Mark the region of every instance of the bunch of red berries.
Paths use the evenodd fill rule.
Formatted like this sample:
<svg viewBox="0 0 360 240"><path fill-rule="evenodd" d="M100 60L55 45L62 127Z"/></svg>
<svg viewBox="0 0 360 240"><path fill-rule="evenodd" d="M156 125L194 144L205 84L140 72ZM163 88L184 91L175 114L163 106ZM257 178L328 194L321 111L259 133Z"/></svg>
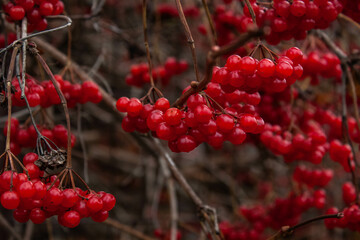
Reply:
<svg viewBox="0 0 360 240"><path fill-rule="evenodd" d="M297 182L301 184L304 184L311 188L316 187L314 186L322 187L326 187L333 177L334 173L332 169L320 169L312 170L303 165L298 165L295 169L293 173L293 179Z"/></svg>
<svg viewBox="0 0 360 240"><path fill-rule="evenodd" d="M360 219L360 210L359 205L355 204L351 206L344 208L342 212L343 213L343 217L339 218L333 218L325 219L324 221L325 225L328 229L341 228L346 228L352 230L350 231L355 231L360 232L360 223L359 225ZM338 214L339 210L335 207L330 207L326 212L326 214Z"/></svg>
<svg viewBox="0 0 360 240"><path fill-rule="evenodd" d="M184 72L188 67L188 63L184 60L177 61L174 57L169 57L165 62L164 66L158 66L152 70L152 77L155 82L160 81L163 86L168 85L171 79L174 75L178 75ZM129 86L143 87L143 84L150 83L150 79L149 70L148 64L144 63L132 65L130 69L130 74L127 75L125 79L126 84L131 85Z"/></svg>
<svg viewBox="0 0 360 240"><path fill-rule="evenodd" d="M341 3L337 0L313 0L315 1L299 0L290 1L284 0L275 0L272 9L258 5L255 0L251 0L251 5L256 16L257 25L260 26L266 25L270 23L271 31L265 38L270 44L276 45L282 40L289 40L293 38L297 40L301 40L305 39L309 30L314 29L325 29L329 27L330 23L334 21L343 8ZM252 23L251 15L249 10L246 5L244 8L244 15L248 18L247 22Z"/></svg>
<svg viewBox="0 0 360 240"><path fill-rule="evenodd" d="M64 3L60 0L17 0L13 1L10 1L2 7L7 15L6 19L10 22L20 21L26 17L28 21L28 27L27 25L28 32L33 32L34 30L41 31L45 30L47 27L47 22L46 17L53 15L59 15L63 13L64 9Z"/></svg>
<svg viewBox="0 0 360 240"><path fill-rule="evenodd" d="M270 92L280 92L285 90L287 86L292 85L297 79L301 77L303 70L302 66L300 65L303 55L300 49L294 47L287 50L284 56L279 57L275 60L267 58L263 58L259 60L255 59L251 56L241 57L237 55L233 55L228 58L225 66L221 68L214 68L212 82L219 83L224 91L228 92L232 92L237 89L249 92L255 92L260 90L264 90ZM271 56L273 57L273 55L270 51Z"/></svg>
<svg viewBox="0 0 360 240"><path fill-rule="evenodd" d="M345 171L348 172L355 169L355 164L353 159L353 155L349 144L343 144L338 140L332 140L330 144L329 151L330 157L333 161L337 162L342 165Z"/></svg>
<svg viewBox="0 0 360 240"><path fill-rule="evenodd" d="M304 135L300 133L294 134L288 131L283 131L279 125L274 125L266 124L265 129L261 134L260 139L263 144L275 154L279 155L283 155L286 162L291 162L297 160L304 160L309 161L314 164L320 164L324 156L327 151L327 139L325 134L320 128L312 129Z"/></svg>
<svg viewBox="0 0 360 240"><path fill-rule="evenodd" d="M85 191L78 188L74 189L70 188L65 188L60 187L60 181L54 176L50 177L51 182L47 183L45 180L40 178L43 173L34 163L38 160L38 155L34 153L27 153L23 159L23 163L29 174L30 179L25 173L18 173L10 171L3 172L0 176L0 183L1 205L7 209L14 210L13 215L15 220L22 223L26 222L30 219L33 223L38 224L44 222L46 218L57 215L59 224L71 228L76 227L82 218L90 217L97 222L101 222L107 219L109 211L114 207L116 200L112 194L103 192Z"/></svg>
<svg viewBox="0 0 360 240"><path fill-rule="evenodd" d="M360 22L360 2L355 0L340 0L343 6L343 13L348 16L350 17L357 22Z"/></svg>
<svg viewBox="0 0 360 240"><path fill-rule="evenodd" d="M84 104L88 102L98 103L102 100L102 96L100 91L98 85L90 81L86 81L81 84L77 83L73 84L68 81L64 80L60 75L54 75L59 88L63 93L67 101L67 104L69 108L75 107L77 103ZM61 103L61 100L59 96L55 87L51 81L46 81L39 83L33 78L28 78L26 81L25 92L25 96L26 96L30 106L33 107L40 105L41 107L46 108ZM24 99L21 98L21 91L19 83L16 77L12 81L12 85L16 91L13 95L13 102L14 106L25 106L26 103Z"/></svg>
<svg viewBox="0 0 360 240"><path fill-rule="evenodd" d="M302 78L303 79L310 77L311 81L311 84L315 85L319 84L320 77L325 78L334 78L338 81L341 81L342 72L339 58L334 54L330 52L325 52L313 51L306 54L303 59L302 64L304 71Z"/></svg>
<svg viewBox="0 0 360 240"><path fill-rule="evenodd" d="M13 136L11 139L11 149L14 154L17 155L21 152L21 148L32 148L36 147L38 135L33 125L27 127L19 124L19 121L15 118L11 118L11 136ZM58 124L60 125L56 125L51 129L44 126L37 125L38 129L43 136L50 140L50 143L54 143L57 146L61 148L66 148L67 144L67 138L68 134L65 126ZM71 134L71 145L73 148L76 142L76 138L75 135ZM3 132L6 137L7 131L7 120L4 126Z"/></svg>

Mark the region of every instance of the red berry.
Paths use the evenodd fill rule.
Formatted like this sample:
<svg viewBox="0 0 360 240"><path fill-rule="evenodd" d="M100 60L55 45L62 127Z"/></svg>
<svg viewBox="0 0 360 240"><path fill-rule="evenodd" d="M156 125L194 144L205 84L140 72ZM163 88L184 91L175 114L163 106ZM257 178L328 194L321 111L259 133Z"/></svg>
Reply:
<svg viewBox="0 0 360 240"><path fill-rule="evenodd" d="M4 192L1 196L1 203L4 208L9 209L16 209L19 205L20 201L20 197L19 196L16 192L12 191L6 191L8 192Z"/></svg>
<svg viewBox="0 0 360 240"><path fill-rule="evenodd" d="M13 20L18 21L23 19L25 15L25 11L23 7L19 6L12 6L14 7L10 8L9 13L10 16Z"/></svg>

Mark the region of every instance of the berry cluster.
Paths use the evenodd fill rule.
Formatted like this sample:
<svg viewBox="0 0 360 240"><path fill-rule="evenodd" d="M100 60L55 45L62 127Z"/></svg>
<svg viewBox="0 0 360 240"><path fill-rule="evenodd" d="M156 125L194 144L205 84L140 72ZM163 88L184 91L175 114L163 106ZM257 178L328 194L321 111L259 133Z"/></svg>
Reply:
<svg viewBox="0 0 360 240"><path fill-rule="evenodd" d="M55 78L58 84L59 89L62 91L66 99L69 108L74 108L78 103L83 104L89 102L98 103L102 100L102 96L100 91L98 85L90 81L86 81L81 84L73 84L68 81L64 80L60 75L55 75ZM55 87L51 81L44 81L39 84L34 78L29 78L26 80L25 93L30 106L33 107L40 105L41 107L45 108L62 103ZM12 85L16 91L13 95L13 102L14 106L25 106L26 102L21 97L21 91L18 79L14 78L12 81Z"/></svg>
<svg viewBox="0 0 360 240"><path fill-rule="evenodd" d="M257 4L255 0L251 0L251 5L256 16L257 25L262 26L270 23L271 30L269 34L265 37L269 44L277 45L282 40L289 40L293 38L297 40L302 40L306 38L307 32L312 29L325 29L329 27L330 23L334 21L342 10L342 4L337 0L314 0L316 1L300 0L289 1L285 0L278 0L274 1L273 8L270 9ZM244 10L244 14L247 18L247 22L252 22L252 21L249 9L245 5Z"/></svg>
<svg viewBox="0 0 360 240"><path fill-rule="evenodd" d="M351 151L351 147L347 144L343 144L338 140L334 140L330 142L329 153L330 157L333 161L337 162L342 165L345 171L348 172L355 169L355 164L353 159L353 155Z"/></svg>
<svg viewBox="0 0 360 240"><path fill-rule="evenodd" d="M10 171L3 172L0 176L0 184L1 204L5 209L14 210L13 215L15 220L22 223L26 222L30 219L33 223L38 224L44 222L46 218L57 215L59 224L71 228L76 227L82 218L90 217L97 222L101 222L107 219L108 213L114 206L116 201L115 197L111 194L103 192L84 191L78 188L74 189L70 188L59 188L59 182L54 175L49 179L54 183L48 183L40 178L43 174L38 167L34 164L38 159L38 155L34 153L27 153L23 159L23 163L29 174L30 178L24 173L18 173Z"/></svg>
<svg viewBox="0 0 360 240"><path fill-rule="evenodd" d="M334 78L339 81L341 80L342 72L339 58L334 54L330 52L325 52L313 51L304 55L303 59L302 64L304 71L302 78L303 79L310 77L312 85L318 85L319 83L320 77L325 78Z"/></svg>
<svg viewBox="0 0 360 240"><path fill-rule="evenodd" d="M321 187L326 187L333 177L334 173L332 169L322 169L312 170L307 168L303 165L298 165L295 169L293 173L293 178L296 182L307 185L308 187L312 188L316 186Z"/></svg>
<svg viewBox="0 0 360 240"><path fill-rule="evenodd" d="M360 3L359 1L347 0L340 0L343 6L343 13L348 16L350 17L357 22L360 22Z"/></svg>
<svg viewBox="0 0 360 240"><path fill-rule="evenodd" d="M125 97L121 97L117 102L117 109L122 112L127 112L128 115L123 119L122 126L125 131L131 132L136 130L143 133L150 131L158 138L169 141L169 148L174 152L190 152L200 144L206 142L215 148L221 148L224 141L228 140L235 145L240 144L245 140L246 136L245 132L258 133L262 131L264 124L262 119L249 113L245 114L239 115L236 109L227 108L222 112L206 104L206 97L196 93L188 98L186 111L175 108L171 108L168 100L164 98L159 98L154 105L149 104L143 105L140 100L133 98L129 99Z"/></svg>
<svg viewBox="0 0 360 240"><path fill-rule="evenodd" d="M304 134L298 133L293 135L290 131L283 131L279 125L274 125L266 124L265 128L260 137L261 142L269 149L275 154L279 155L283 155L285 162L291 162L297 160L305 160L310 162L314 164L320 164L327 150L327 139L325 134L320 127L314 123L305 136Z"/></svg>
<svg viewBox="0 0 360 240"><path fill-rule="evenodd" d="M276 198L274 202L268 205L257 205L250 207L241 206L239 209L239 213L246 219L248 223L240 223L232 224L225 222L220 223L219 226L226 240L230 240L267 239L264 232L266 228L271 228L277 230L281 227L287 225L293 226L297 224L301 217L302 213L313 207L320 209L324 208L326 193L322 190L317 190L312 192L305 192L299 195L295 195L294 193L290 193L288 197L284 198Z"/></svg>
<svg viewBox="0 0 360 240"><path fill-rule="evenodd" d="M7 15L7 21L12 22L19 21L26 17L28 21L28 32L33 32L34 30L41 31L45 30L47 27L47 22L46 17L52 15L59 15L63 13L64 9L64 3L60 0L17 0L13 1L10 1L2 7Z"/></svg>
<svg viewBox="0 0 360 240"><path fill-rule="evenodd" d="M360 223L359 225L360 219L360 209L358 205L354 203L354 205L344 208L342 212L343 213L343 217L339 218L335 218L325 219L324 224L325 222L325 226L329 229L340 228L346 228L352 230L350 231L355 231L360 232ZM330 207L326 212L326 214L335 214L339 213L339 210L335 207Z"/></svg>
<svg viewBox="0 0 360 240"><path fill-rule="evenodd" d="M21 152L21 148L35 148L36 146L38 136L36 131L33 125L28 127L20 125L18 120L15 118L11 118L11 149L14 154L17 155ZM51 129L44 126L36 125L42 135L47 138L57 146L65 149L67 146L67 130L65 126L59 124L55 126ZM71 134L71 144L73 148L76 141L75 135ZM7 122L6 120L3 131L6 137L7 131Z"/></svg>
<svg viewBox="0 0 360 240"><path fill-rule="evenodd" d="M237 55L233 55L228 58L225 67L219 68L215 68L213 75L212 82L219 83L224 91L228 92L232 92L237 89L248 92L255 92L260 90L264 90L270 92L280 92L284 91L286 87L292 85L297 79L301 77L303 70L302 66L300 65L303 55L300 49L294 47L287 50L284 56L279 57L274 61L268 58L264 58L260 60L255 59L251 56L241 57ZM263 48L265 46L259 46Z"/></svg>
<svg viewBox="0 0 360 240"><path fill-rule="evenodd" d="M164 66L159 66L153 69L152 70L152 75L154 82L160 81L163 86L168 85L171 79L174 75L178 75L184 72L188 67L188 63L184 60L177 61L174 57L169 57L165 62ZM131 86L141 87L145 84L150 82L150 78L148 64L144 63L132 65L130 69L130 74L127 75L125 79L126 83Z"/></svg>

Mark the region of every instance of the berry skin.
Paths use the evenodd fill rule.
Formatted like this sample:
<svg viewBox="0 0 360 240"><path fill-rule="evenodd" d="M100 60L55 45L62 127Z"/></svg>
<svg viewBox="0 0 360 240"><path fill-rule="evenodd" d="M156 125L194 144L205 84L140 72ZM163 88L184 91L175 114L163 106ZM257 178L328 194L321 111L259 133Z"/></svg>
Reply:
<svg viewBox="0 0 360 240"><path fill-rule="evenodd" d="M122 97L118 99L116 103L116 107L118 111L123 112L127 112L127 108L129 104L130 101L129 98L125 97Z"/></svg>
<svg viewBox="0 0 360 240"><path fill-rule="evenodd" d="M20 197L19 196L16 192L12 191L6 191L8 192L4 192L1 196L1 203L3 207L10 210L12 209L16 209L19 205L20 201Z"/></svg>
<svg viewBox="0 0 360 240"><path fill-rule="evenodd" d="M169 125L174 126L180 124L182 116L181 111L179 109L175 108L170 108L168 109L167 109L163 116L165 122Z"/></svg>
<svg viewBox="0 0 360 240"><path fill-rule="evenodd" d="M89 211L94 213L100 211L103 207L103 203L101 199L95 196L91 197L87 202L87 205L86 205L89 210Z"/></svg>
<svg viewBox="0 0 360 240"><path fill-rule="evenodd" d="M22 183L17 187L17 191L21 198L30 198L34 196L35 192L35 190L32 182L28 181Z"/></svg>
<svg viewBox="0 0 360 240"><path fill-rule="evenodd" d="M139 99L135 98L131 98L129 102L127 107L127 111L130 116L134 117L139 115L141 111L143 106Z"/></svg>
<svg viewBox="0 0 360 240"><path fill-rule="evenodd" d="M46 220L46 216L44 211L39 208L35 208L31 210L30 215L30 220L35 224L39 224L43 223Z"/></svg>
<svg viewBox="0 0 360 240"><path fill-rule="evenodd" d="M209 122L209 121L213 115L213 111L207 106L203 104L201 104L196 107L194 111L194 115L196 119L199 123L205 123Z"/></svg>
<svg viewBox="0 0 360 240"><path fill-rule="evenodd" d="M196 140L192 136L188 135L184 135L180 137L179 137L177 141L177 147L180 152L189 152L196 148L197 146Z"/></svg>
<svg viewBox="0 0 360 240"><path fill-rule="evenodd" d="M168 109L170 108L170 104L168 100L165 98L159 98L155 103L154 108L163 111L161 112L165 112Z"/></svg>
<svg viewBox="0 0 360 240"><path fill-rule="evenodd" d="M224 114L223 114L218 117L217 117L216 121L217 127L220 132L226 133L232 130L234 126L234 120L231 116Z"/></svg>
<svg viewBox="0 0 360 240"><path fill-rule="evenodd" d="M293 1L293 2L290 8L291 15L292 14L297 17L303 16L306 12L306 3L305 5L304 1L300 0L297 0Z"/></svg>
<svg viewBox="0 0 360 240"><path fill-rule="evenodd" d="M109 215L108 211L106 211L102 210L102 211L97 212L93 214L92 214L91 218L96 222L101 222L105 221L108 217Z"/></svg>
<svg viewBox="0 0 360 240"><path fill-rule="evenodd" d="M116 199L115 198L112 194L108 193L105 193L103 197L102 195L103 206L102 210L109 211L114 207L116 203Z"/></svg>
<svg viewBox="0 0 360 240"><path fill-rule="evenodd" d="M274 62L269 59L265 58L261 60L260 59L258 66L257 71L258 69L257 73L259 76L264 77L264 78L273 76L273 75L275 71L275 66Z"/></svg>
<svg viewBox="0 0 360 240"><path fill-rule="evenodd" d="M53 4L49 2L44 1L44 2L41 3L39 8L40 12L41 15L44 16L48 16L52 14L54 9Z"/></svg>
<svg viewBox="0 0 360 240"><path fill-rule="evenodd" d="M249 56L248 56L241 58L241 70L244 75L252 75L255 71L257 67L257 63L256 63L255 59Z"/></svg>
<svg viewBox="0 0 360 240"><path fill-rule="evenodd" d="M15 209L13 212L13 216L16 221L22 223L24 223L28 221L30 216L30 211L21 209Z"/></svg>
<svg viewBox="0 0 360 240"><path fill-rule="evenodd" d="M15 6L13 7L9 10L9 14L12 19L16 21L22 20L25 16L25 11L23 7L19 6Z"/></svg>
<svg viewBox="0 0 360 240"><path fill-rule="evenodd" d="M79 213L76 211L70 210L72 211L68 211L63 215L61 216L65 227L73 228L79 225L80 223L81 218Z"/></svg>

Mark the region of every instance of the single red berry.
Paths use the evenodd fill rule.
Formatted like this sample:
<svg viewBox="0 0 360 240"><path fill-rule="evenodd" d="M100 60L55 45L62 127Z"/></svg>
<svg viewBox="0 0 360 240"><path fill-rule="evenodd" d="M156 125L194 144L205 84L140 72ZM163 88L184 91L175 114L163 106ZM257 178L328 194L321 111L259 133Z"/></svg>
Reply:
<svg viewBox="0 0 360 240"><path fill-rule="evenodd" d="M35 208L31 210L30 215L30 220L35 224L39 224L43 223L46 220L46 216L44 211L39 208Z"/></svg>
<svg viewBox="0 0 360 240"><path fill-rule="evenodd" d="M168 100L165 98L159 98L155 103L154 108L163 111L161 112L165 112L168 109L170 108L170 104Z"/></svg>
<svg viewBox="0 0 360 240"><path fill-rule="evenodd" d="M180 110L176 108L170 108L168 109L167 109L163 116L165 122L169 125L174 126L180 124L182 118L182 114Z"/></svg>
<svg viewBox="0 0 360 240"><path fill-rule="evenodd" d="M44 16L48 16L52 14L53 13L54 7L52 3L44 1L44 2L41 3L39 9L41 15Z"/></svg>
<svg viewBox="0 0 360 240"><path fill-rule="evenodd" d="M108 217L109 214L108 211L102 211L104 210L100 211L99 211L91 215L92 220L96 222L101 222L105 221Z"/></svg>
<svg viewBox="0 0 360 240"><path fill-rule="evenodd" d="M90 212L94 213L100 211L103 207L103 203L101 199L98 197L94 196L90 198L87 202L87 208L88 208Z"/></svg>
<svg viewBox="0 0 360 240"><path fill-rule="evenodd" d="M10 8L9 13L10 16L13 20L18 21L23 19L25 15L25 11L23 7L19 6L13 6L15 7Z"/></svg>
<svg viewBox="0 0 360 240"><path fill-rule="evenodd" d="M118 99L116 103L116 107L118 111L123 112L127 112L127 108L129 104L130 101L129 98L125 97L122 97Z"/></svg>
<svg viewBox="0 0 360 240"><path fill-rule="evenodd" d="M4 208L9 209L16 209L19 205L20 201L20 197L19 197L18 193L17 193L13 191L5 191L1 196L1 203Z"/></svg>

